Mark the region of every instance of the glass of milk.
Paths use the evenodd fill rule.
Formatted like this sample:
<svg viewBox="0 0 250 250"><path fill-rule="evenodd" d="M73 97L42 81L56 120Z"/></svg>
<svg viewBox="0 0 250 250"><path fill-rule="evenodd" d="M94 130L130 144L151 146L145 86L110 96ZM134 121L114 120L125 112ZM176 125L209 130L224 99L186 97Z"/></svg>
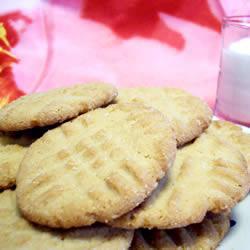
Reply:
<svg viewBox="0 0 250 250"><path fill-rule="evenodd" d="M216 103L215 108L215 115L220 117L243 125L250 126L250 16L234 16L230 17L223 18L222 35L222 40L223 38L221 57L220 70L218 82Z"/></svg>

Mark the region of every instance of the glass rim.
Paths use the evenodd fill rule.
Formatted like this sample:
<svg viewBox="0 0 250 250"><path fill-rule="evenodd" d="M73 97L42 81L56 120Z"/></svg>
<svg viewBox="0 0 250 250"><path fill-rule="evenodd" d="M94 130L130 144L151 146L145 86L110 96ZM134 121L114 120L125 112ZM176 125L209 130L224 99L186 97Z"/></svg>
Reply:
<svg viewBox="0 0 250 250"><path fill-rule="evenodd" d="M227 16L223 17L223 22L224 24L228 24L240 27L250 28L250 15L239 15L237 16Z"/></svg>

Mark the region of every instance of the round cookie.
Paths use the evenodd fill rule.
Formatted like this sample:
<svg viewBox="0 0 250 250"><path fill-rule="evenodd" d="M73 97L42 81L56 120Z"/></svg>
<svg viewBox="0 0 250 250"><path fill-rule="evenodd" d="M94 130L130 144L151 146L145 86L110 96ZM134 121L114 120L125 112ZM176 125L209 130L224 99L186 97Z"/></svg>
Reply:
<svg viewBox="0 0 250 250"><path fill-rule="evenodd" d="M205 216L207 212L219 213L230 210L242 199L247 195L250 185L250 178L245 159L239 151L210 134L203 133L194 143L185 146L177 151L175 162L168 175L160 183L157 188L146 201L134 210L110 223L112 225L116 227L127 228L151 228L168 229L182 227L195 223L201 222Z"/></svg>
<svg viewBox="0 0 250 250"><path fill-rule="evenodd" d="M245 133L241 127L234 124L230 122L224 121L213 121L210 125L206 132L214 135L228 143L232 146L239 150L243 154L247 161L248 165L248 170L250 173L250 135L249 133Z"/></svg>
<svg viewBox="0 0 250 250"><path fill-rule="evenodd" d="M113 104L104 109L97 109L87 113L48 132L30 147L21 164L17 178L17 191L18 201L21 211L28 219L37 223L50 226L67 228L92 224L96 222L107 222L118 217L131 210L143 201L156 187L158 182L165 174L174 161L176 150L176 140L169 123L163 115L158 111L140 104Z"/></svg>
<svg viewBox="0 0 250 250"><path fill-rule="evenodd" d="M132 245L130 249L133 250L184 250L186 249L191 250L204 249L211 250L215 249L223 239L229 230L230 226L230 221L228 216L222 214L220 215L210 215L205 218L202 222L198 224L194 224L183 228L179 228L170 230L140 230L136 231L134 237Z"/></svg>
<svg viewBox="0 0 250 250"><path fill-rule="evenodd" d="M85 84L62 88L55 89L42 93L37 93L24 96L4 106L0 111L0 130L5 131L18 131L28 129L35 127L42 127L59 123L77 116L88 111L110 103L117 95L117 90L111 85L100 83L94 83L92 84Z"/></svg>
<svg viewBox="0 0 250 250"><path fill-rule="evenodd" d="M192 140L200 135L209 125L211 121L212 113L210 109L207 104L200 99L180 89L168 88L144 87L139 87L137 88L125 88L119 90L119 94L116 100L118 104L119 103L129 102L142 103L146 105L151 106L166 115L170 122L176 134L177 141L178 147Z"/></svg>
<svg viewBox="0 0 250 250"><path fill-rule="evenodd" d="M125 250L129 249L133 236L133 231L123 230L110 228L106 226L98 226L74 229L72 230L54 230L32 224L25 220L20 213L16 205L16 196L14 191L6 191L0 193L0 248L6 250L35 250L33 249L40 250L50 249L57 250L100 250L115 250L120 249Z"/></svg>

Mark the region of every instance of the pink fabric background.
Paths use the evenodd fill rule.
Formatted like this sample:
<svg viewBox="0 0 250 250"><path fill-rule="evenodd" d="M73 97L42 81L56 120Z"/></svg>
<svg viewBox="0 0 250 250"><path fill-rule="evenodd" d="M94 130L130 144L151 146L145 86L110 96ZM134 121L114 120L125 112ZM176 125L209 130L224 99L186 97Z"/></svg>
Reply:
<svg viewBox="0 0 250 250"><path fill-rule="evenodd" d="M17 87L27 93L45 90L52 87L60 86L89 81L107 81L119 86L173 86L182 88L205 99L212 107L215 100L220 51L220 23L223 15L248 14L250 7L247 1L219 0L122 0L78 0L72 1L60 0L42 1L36 0L10 1L0 6L1 14L17 11L30 18L31 22L25 22L21 19L8 20L17 32L18 36L18 41L12 51L20 60L18 64L14 65L13 71Z"/></svg>

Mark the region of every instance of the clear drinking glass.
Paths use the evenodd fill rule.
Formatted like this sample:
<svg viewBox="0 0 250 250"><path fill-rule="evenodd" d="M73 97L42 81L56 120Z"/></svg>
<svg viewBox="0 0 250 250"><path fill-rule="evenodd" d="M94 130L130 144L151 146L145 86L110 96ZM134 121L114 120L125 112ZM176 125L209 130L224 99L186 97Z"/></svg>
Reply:
<svg viewBox="0 0 250 250"><path fill-rule="evenodd" d="M220 67L220 71L218 80L217 95L215 109L215 115L220 117L243 125L250 126L250 16L232 16L223 18L222 35L222 46Z"/></svg>

